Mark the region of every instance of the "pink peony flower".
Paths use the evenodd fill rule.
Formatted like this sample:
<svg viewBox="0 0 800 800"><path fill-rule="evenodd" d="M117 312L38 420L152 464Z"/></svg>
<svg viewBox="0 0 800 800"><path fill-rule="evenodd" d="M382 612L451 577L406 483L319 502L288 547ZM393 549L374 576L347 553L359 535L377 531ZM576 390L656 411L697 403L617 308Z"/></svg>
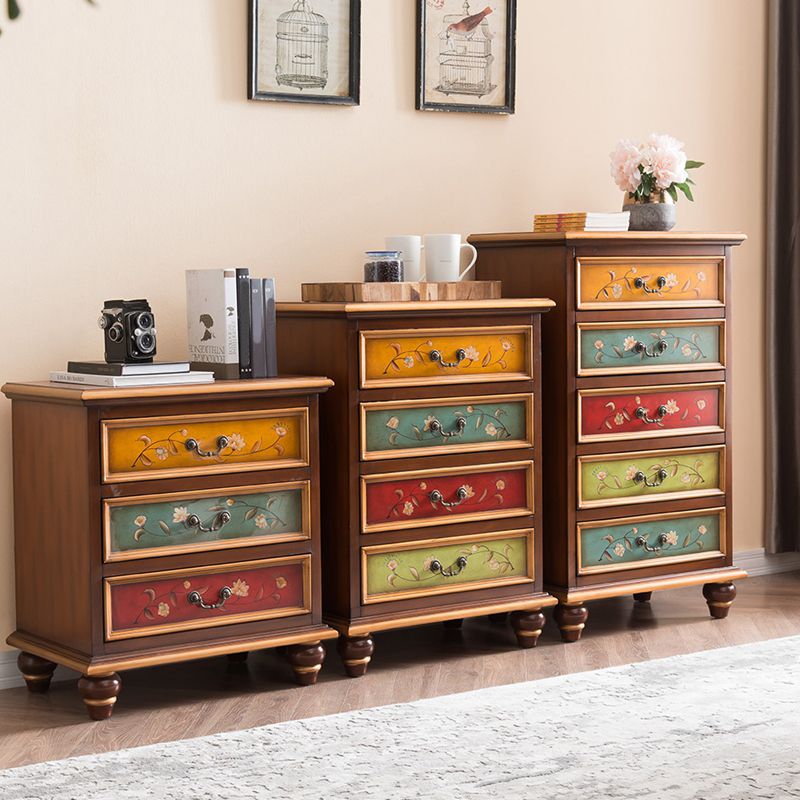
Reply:
<svg viewBox="0 0 800 800"><path fill-rule="evenodd" d="M639 167L642 162L642 154L638 146L631 139L621 139L616 148L610 155L611 161L611 174L620 190L630 193L634 192L638 189L641 182L641 175Z"/></svg>
<svg viewBox="0 0 800 800"><path fill-rule="evenodd" d="M684 144L672 136L664 134L651 134L642 150L642 155L645 162L644 169L655 177L657 187L662 190L666 189L674 183L683 183L687 178L686 164L687 160L684 150Z"/></svg>

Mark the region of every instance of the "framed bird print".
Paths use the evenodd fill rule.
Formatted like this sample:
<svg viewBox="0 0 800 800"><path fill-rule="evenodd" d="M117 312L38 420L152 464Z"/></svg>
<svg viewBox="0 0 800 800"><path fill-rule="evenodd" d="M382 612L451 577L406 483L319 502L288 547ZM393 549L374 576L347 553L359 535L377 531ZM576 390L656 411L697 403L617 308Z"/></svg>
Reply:
<svg viewBox="0 0 800 800"><path fill-rule="evenodd" d="M417 110L513 114L515 105L515 78L516 0L500 0L484 6L485 0L418 0L417 69Z"/></svg>
<svg viewBox="0 0 800 800"><path fill-rule="evenodd" d="M361 0L249 0L249 38L248 99L348 105L358 105L360 86L360 30Z"/></svg>

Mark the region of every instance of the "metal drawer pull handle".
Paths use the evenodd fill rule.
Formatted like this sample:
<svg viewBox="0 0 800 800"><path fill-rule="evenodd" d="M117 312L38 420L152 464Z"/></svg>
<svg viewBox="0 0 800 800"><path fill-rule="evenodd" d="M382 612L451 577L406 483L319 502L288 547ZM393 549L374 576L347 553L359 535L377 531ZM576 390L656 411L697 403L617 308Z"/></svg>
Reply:
<svg viewBox="0 0 800 800"><path fill-rule="evenodd" d="M656 553L661 551L668 541L667 533L662 533L657 537L658 546L649 545L646 538L647 537L639 536L635 539L635 544L639 547L644 548L647 552Z"/></svg>
<svg viewBox="0 0 800 800"><path fill-rule="evenodd" d="M647 357L654 358L658 357L664 353L667 349L668 345L666 341L661 339L649 347L643 342L637 341L632 348L635 353L643 354Z"/></svg>
<svg viewBox="0 0 800 800"><path fill-rule="evenodd" d="M656 288L652 288L648 286L646 280L638 276L634 281L635 288L644 290L645 293L649 293L660 294L667 284L667 279L663 276L659 276L656 281Z"/></svg>
<svg viewBox="0 0 800 800"><path fill-rule="evenodd" d="M456 360L453 362L444 361L441 351L437 350L431 351L429 355L431 361L438 363L443 367L449 368L458 367L461 362L467 358L466 349L460 348L456 351L455 356Z"/></svg>
<svg viewBox="0 0 800 800"><path fill-rule="evenodd" d="M219 599L217 603L211 604L206 604L198 591L193 591L186 597L189 603L205 610L214 610L223 608L227 600L232 596L233 592L229 587L226 586L219 590Z"/></svg>
<svg viewBox="0 0 800 800"><path fill-rule="evenodd" d="M442 493L438 490L434 490L429 494L429 498L432 503L441 505L448 508L457 507L467 499L468 495L467 489L462 485L456 492L456 501L445 501Z"/></svg>
<svg viewBox="0 0 800 800"><path fill-rule="evenodd" d="M667 470L662 468L656 473L655 477L652 481L648 480L646 474L639 470L633 477L633 481L638 484L643 484L648 487L658 487L667 479L668 475Z"/></svg>
<svg viewBox="0 0 800 800"><path fill-rule="evenodd" d="M440 561L434 559L430 564L430 571L443 577L454 577L460 574L466 567L468 562L466 557L460 556L453 565L448 568L444 568Z"/></svg>
<svg viewBox="0 0 800 800"><path fill-rule="evenodd" d="M656 418L650 418L646 409L640 406L634 412L636 417L648 424L656 424L662 421L667 416L668 410L666 405L660 405L657 410Z"/></svg>
<svg viewBox="0 0 800 800"><path fill-rule="evenodd" d="M456 421L456 430L448 432L444 431L441 422L434 420L429 424L429 430L435 434L439 434L441 437L446 439L452 437L461 436L465 431L467 423L466 418L462 417L458 417Z"/></svg>
<svg viewBox="0 0 800 800"><path fill-rule="evenodd" d="M225 510L216 514L210 525L205 526L196 514L191 514L185 521L186 528L195 528L200 532L207 533L219 531L231 520L231 514Z"/></svg>
<svg viewBox="0 0 800 800"><path fill-rule="evenodd" d="M214 451L205 451L201 449L199 443L196 439L192 438L186 440L185 445L186 449L197 454L200 458L212 458L220 456L222 451L229 445L229 437L222 435L217 438L217 449Z"/></svg>

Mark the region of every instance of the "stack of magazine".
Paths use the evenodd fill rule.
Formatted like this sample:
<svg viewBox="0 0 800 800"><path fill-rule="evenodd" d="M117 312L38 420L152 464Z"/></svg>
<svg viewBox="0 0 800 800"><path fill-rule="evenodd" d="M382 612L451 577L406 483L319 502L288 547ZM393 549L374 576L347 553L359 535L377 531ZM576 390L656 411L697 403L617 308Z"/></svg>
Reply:
<svg viewBox="0 0 800 800"><path fill-rule="evenodd" d="M629 210L620 212L601 213L589 212L572 212L552 214L537 214L534 218L534 233L580 232L617 232L628 231L630 214Z"/></svg>
<svg viewBox="0 0 800 800"><path fill-rule="evenodd" d="M247 268L186 270L188 341L189 358L192 369L211 370L218 379L235 379L276 377L278 373L276 342L275 280L270 278L251 278Z"/></svg>
<svg viewBox="0 0 800 800"><path fill-rule="evenodd" d="M214 374L210 371L193 371L188 362L118 363L108 363L104 361L68 361L67 370L51 372L49 378L51 382L125 388L168 385L190 385L214 382Z"/></svg>

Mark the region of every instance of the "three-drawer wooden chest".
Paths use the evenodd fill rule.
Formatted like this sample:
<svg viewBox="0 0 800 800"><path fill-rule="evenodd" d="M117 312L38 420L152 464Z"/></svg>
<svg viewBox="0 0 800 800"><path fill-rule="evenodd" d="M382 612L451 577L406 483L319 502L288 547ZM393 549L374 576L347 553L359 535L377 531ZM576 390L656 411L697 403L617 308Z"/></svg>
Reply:
<svg viewBox="0 0 800 800"><path fill-rule="evenodd" d="M648 602L653 590L701 583L713 617L725 617L736 594L733 581L747 574L733 566L731 505L730 334L731 249L746 238L738 234L565 233L561 234L475 234L468 240L478 248L478 279L502 281L504 296L543 294L556 299L557 308L543 320L543 380L545 585L560 601L554 615L566 642L579 639L587 618L586 600L632 593L638 601Z"/></svg>
<svg viewBox="0 0 800 800"><path fill-rule="evenodd" d="M249 650L285 646L299 684L314 683L325 655L322 640L336 637L336 632L321 622L318 468L318 396L332 385L328 378L308 378L221 382L203 386L118 389L39 383L10 383L2 390L12 401L14 477L17 629L6 641L23 651L17 660L30 691L46 691L57 663L80 671L79 689L92 719L109 717L121 685L116 671L224 654L241 661Z"/></svg>
<svg viewBox="0 0 800 800"><path fill-rule="evenodd" d="M323 619L341 632L340 649L348 675L363 675L373 654L373 632L439 621L457 626L464 617L509 613L520 646L534 647L545 620L540 610L556 601L542 590L540 444L540 316L553 305L548 300L496 300L465 302L339 303L278 303L278 347L282 363L299 372L329 374L336 384L321 400L323 583Z"/></svg>

